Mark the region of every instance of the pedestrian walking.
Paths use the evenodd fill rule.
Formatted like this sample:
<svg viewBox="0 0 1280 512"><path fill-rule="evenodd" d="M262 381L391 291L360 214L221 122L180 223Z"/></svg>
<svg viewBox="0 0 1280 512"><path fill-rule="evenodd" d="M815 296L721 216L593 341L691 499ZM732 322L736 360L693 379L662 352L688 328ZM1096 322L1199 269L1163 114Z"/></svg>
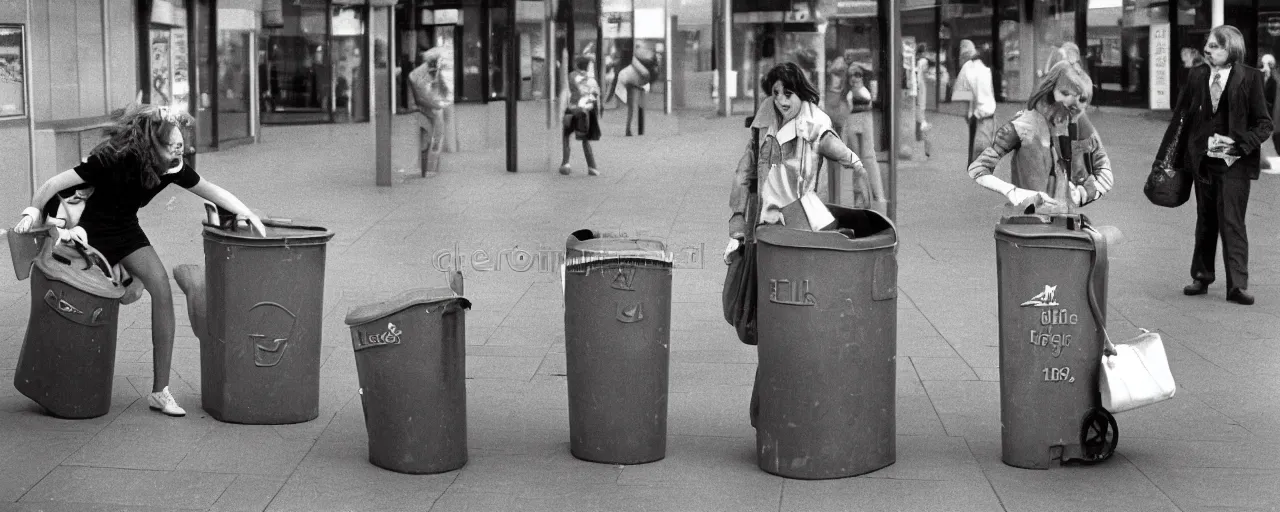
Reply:
<svg viewBox="0 0 1280 512"><path fill-rule="evenodd" d="M627 116L625 136L632 136L631 125L633 119L638 113L637 124L637 135L644 135L645 115L644 109L646 93L657 72L657 57L652 51L644 48L637 48L631 63L618 72L614 94L627 106Z"/></svg>
<svg viewBox="0 0 1280 512"><path fill-rule="evenodd" d="M599 173L590 143L600 139L601 135L599 124L598 109L600 89L590 69L592 58L587 56L577 56L574 61L575 70L569 75L565 88L560 95L561 109L563 113L562 148L563 158L559 171L563 176L571 173L570 158L570 135L575 135L582 143L584 156L588 165L587 174L598 177Z"/></svg>
<svg viewBox="0 0 1280 512"><path fill-rule="evenodd" d="M453 104L452 86L452 46L440 46L421 53L422 63L409 74L409 80L415 101L418 108L420 168L421 175L438 171L439 156L442 151L448 127L445 117L445 109Z"/></svg>
<svg viewBox="0 0 1280 512"><path fill-rule="evenodd" d="M85 200L79 223L92 246L104 256L109 266L119 265L142 283L151 298L153 358L153 391L147 398L150 408L172 416L186 415L169 391L170 371L175 330L173 298L166 269L139 224L138 211L170 184L177 184L200 197L247 219L254 230L265 237L266 230L258 216L228 191L202 178L182 157L187 153L184 131L195 123L189 115L153 105L134 104L113 113L113 123L103 131L109 138L92 150L88 158L73 169L56 174L36 190L31 203L13 230L24 234L40 221L42 207L62 191L88 185L95 190Z"/></svg>
<svg viewBox="0 0 1280 512"><path fill-rule="evenodd" d="M969 101L966 116L969 127L969 163L976 159L980 152L990 145L995 133L996 119L995 120L996 102L994 94L992 72L983 62L972 41L966 39L960 42L960 58L964 62L958 74L952 99Z"/></svg>
<svg viewBox="0 0 1280 512"><path fill-rule="evenodd" d="M872 112L873 98L866 86L865 76L871 75L868 67L856 63L848 67L848 85L850 110L840 128L840 135L842 142L859 156L865 172L853 172L853 198L852 203L853 207L873 209L881 213L887 212L887 199L884 192L882 179L875 150L876 136L874 116ZM833 167L832 172L839 172Z"/></svg>
<svg viewBox="0 0 1280 512"><path fill-rule="evenodd" d="M1197 219L1190 273L1194 281L1183 290L1186 295L1204 295L1216 277L1214 266L1218 238L1222 241L1228 301L1250 306L1256 300L1248 291L1248 242L1245 223L1251 184L1260 174L1260 147L1273 133L1273 121L1266 106L1263 72L1244 64L1246 50L1243 35L1233 26L1223 25L1211 29L1202 48L1207 65L1192 69L1178 99L1177 111L1186 113L1185 128L1188 132L1182 157L1196 177L1194 185L1197 204ZM1197 98L1201 108L1189 111L1190 107Z"/></svg>
<svg viewBox="0 0 1280 512"><path fill-rule="evenodd" d="M1088 104L1093 83L1078 63L1060 62L1051 69L1028 101L1026 108L997 130L992 144L981 152L968 168L969 176L982 186L999 193L1012 204L1022 207L1033 206L1038 210L1068 209L1083 206L1098 199L1113 187L1113 177L1110 161L1098 135L1092 126L1077 122ZM1011 184L994 175L997 165L1007 154L1012 154Z"/></svg>

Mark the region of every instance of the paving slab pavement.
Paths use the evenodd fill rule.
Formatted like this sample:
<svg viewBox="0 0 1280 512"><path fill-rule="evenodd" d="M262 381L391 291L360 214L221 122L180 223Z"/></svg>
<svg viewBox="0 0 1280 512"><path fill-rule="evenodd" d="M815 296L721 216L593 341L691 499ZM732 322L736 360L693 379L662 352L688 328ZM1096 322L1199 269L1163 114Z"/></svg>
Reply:
<svg viewBox="0 0 1280 512"><path fill-rule="evenodd" d="M1194 222L1192 206L1166 210L1149 205L1140 191L1163 126L1141 111L1108 108L1091 112L1112 158L1118 186L1105 199L1085 209L1095 223L1118 226L1127 240L1110 251L1109 328L1114 338L1132 337L1139 326L1162 332L1179 389L1174 400L1117 416L1121 434L1117 456L1102 464L1037 471L1012 468L1000 462L999 365L993 226L1001 214L1001 198L972 184L964 172L965 128L961 118L936 113L932 158L902 163L898 188L897 462L863 477L825 481L786 480L755 467L755 439L746 417L756 351L740 343L719 315L728 182L747 139L741 120L686 112L643 137L621 137L621 126L609 126L595 150L603 176L587 177L576 143L573 174L503 171L501 147L444 155L444 172L425 178L417 177L412 116L396 119L393 169L404 168L390 188L373 187L373 158L356 143L369 129L360 125L266 127L260 144L200 156L199 171L263 212L327 226L337 234L327 247L319 418L297 425L249 426L218 423L200 408L200 354L180 297L172 389L190 415L176 420L148 411L143 397L151 381L149 299L122 308L111 414L87 421L53 419L8 385L0 386L0 510L646 510L1275 510L1280 508L1280 381L1272 375L1280 360L1280 270L1275 176L1255 181L1250 209L1253 308L1226 303L1220 286L1203 297L1183 297ZM616 466L577 461L569 453L559 254L568 233L587 226L661 237L682 260L674 271L667 459L646 465ZM444 285L440 262L461 258L473 309L466 314L469 462L461 471L426 476L400 475L369 465L353 355L343 318L349 309L414 287ZM203 263L199 199L175 188L164 191L140 216L165 264ZM11 381L26 326L30 286L0 272L0 380Z"/></svg>

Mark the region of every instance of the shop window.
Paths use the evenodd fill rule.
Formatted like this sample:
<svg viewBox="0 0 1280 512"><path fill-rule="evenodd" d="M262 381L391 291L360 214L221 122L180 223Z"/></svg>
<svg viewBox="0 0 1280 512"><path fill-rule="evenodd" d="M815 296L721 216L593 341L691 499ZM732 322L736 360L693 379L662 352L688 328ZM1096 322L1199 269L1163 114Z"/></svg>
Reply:
<svg viewBox="0 0 1280 512"><path fill-rule="evenodd" d="M507 2L520 0L494 0L489 3L488 12L489 22L487 31L489 35L488 48L488 96L489 100L505 99L507 91L507 77L510 72L509 65L509 52L513 51L512 47L513 43L508 36L509 18Z"/></svg>
<svg viewBox="0 0 1280 512"><path fill-rule="evenodd" d="M959 55L961 41L966 40L972 42L982 62L994 70L995 66L993 59L994 54L991 19L995 11L990 3L970 3L948 2L942 6L943 13L939 41L939 71L944 74L939 80L938 96L943 101L950 101L955 80L964 64Z"/></svg>
<svg viewBox="0 0 1280 512"><path fill-rule="evenodd" d="M461 101L480 102L485 101L484 88L484 72L485 58L483 42L487 36L486 27L482 24L483 18L483 10L481 6L475 5L464 5L460 12L461 18L459 22L462 26L462 58L459 66L462 76Z"/></svg>

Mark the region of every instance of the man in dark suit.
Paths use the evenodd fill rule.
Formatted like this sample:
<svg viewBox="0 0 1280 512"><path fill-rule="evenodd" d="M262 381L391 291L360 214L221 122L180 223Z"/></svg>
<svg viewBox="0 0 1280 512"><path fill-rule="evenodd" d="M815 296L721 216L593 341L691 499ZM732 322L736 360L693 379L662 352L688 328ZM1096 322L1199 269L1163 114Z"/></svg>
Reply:
<svg viewBox="0 0 1280 512"><path fill-rule="evenodd" d="M1243 63L1246 52L1244 39L1240 31L1233 26L1223 25L1210 30L1204 48L1205 64L1192 69L1178 100L1178 111L1187 113L1188 131L1183 159L1195 173L1195 192L1197 203L1197 221L1191 271L1193 283L1183 288L1186 295L1204 295L1215 278L1214 266L1217 241L1221 235L1226 270L1227 300L1245 305L1254 304L1254 297L1248 293L1248 244L1245 225L1246 209L1252 180L1258 179L1260 171L1260 147L1272 134L1273 126L1264 95L1264 78L1262 72Z"/></svg>

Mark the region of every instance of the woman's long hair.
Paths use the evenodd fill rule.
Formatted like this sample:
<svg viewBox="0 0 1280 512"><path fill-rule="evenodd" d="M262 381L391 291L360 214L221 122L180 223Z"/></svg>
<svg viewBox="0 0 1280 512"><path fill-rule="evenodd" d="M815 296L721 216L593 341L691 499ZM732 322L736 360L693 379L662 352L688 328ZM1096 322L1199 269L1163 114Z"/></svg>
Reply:
<svg viewBox="0 0 1280 512"><path fill-rule="evenodd" d="M781 82L784 88L791 91L804 101L809 103L818 104L820 97L819 92L808 80L805 74L797 64L790 62L786 62L773 67L760 82L764 90L771 95L774 83Z"/></svg>
<svg viewBox="0 0 1280 512"><path fill-rule="evenodd" d="M194 121L187 113L173 112L167 107L136 103L111 112L113 124L103 129L107 138L91 152L107 164L132 161L137 163L140 172L127 174L128 179L139 179L144 188L152 188L160 184L160 175L170 167L170 162L162 160L158 150L170 144L169 136L175 126L182 132L186 141L190 141L190 130Z"/></svg>
<svg viewBox="0 0 1280 512"><path fill-rule="evenodd" d="M1048 71L1040 83L1037 89L1028 100L1026 108L1030 110L1034 110L1043 105L1047 106L1055 103L1053 93L1056 88L1063 88L1078 95L1081 108L1089 103L1093 90L1093 84L1090 78L1078 62L1065 60L1057 63Z"/></svg>

